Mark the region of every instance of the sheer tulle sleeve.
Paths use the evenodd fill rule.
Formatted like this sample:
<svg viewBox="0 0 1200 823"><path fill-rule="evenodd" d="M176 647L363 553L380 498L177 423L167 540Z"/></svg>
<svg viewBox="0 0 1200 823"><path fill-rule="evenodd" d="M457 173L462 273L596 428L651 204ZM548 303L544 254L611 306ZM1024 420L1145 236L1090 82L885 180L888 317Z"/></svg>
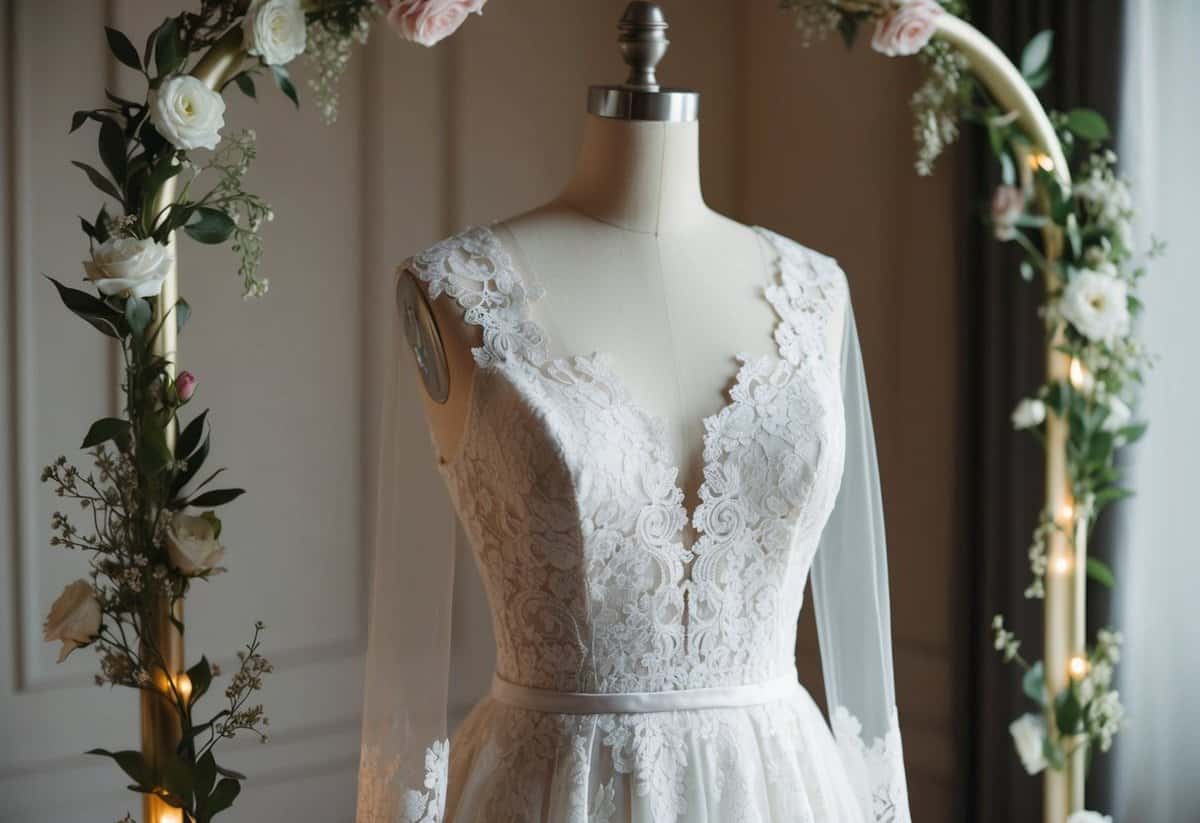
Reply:
<svg viewBox="0 0 1200 823"><path fill-rule="evenodd" d="M831 724L849 774L864 805L865 819L874 823L911 823L895 702L885 536L876 451L860 347L852 310L847 306L841 366L846 428L845 468L841 488L815 558L812 573L813 596Z"/></svg>
<svg viewBox="0 0 1200 823"><path fill-rule="evenodd" d="M439 823L444 815L449 751L447 709L454 561L449 539L432 548L410 538L411 507L404 507L402 463L414 460L411 441L402 442L398 405L404 385L402 369L411 369L398 311L393 313L391 341L392 362L382 410L376 508L368 648L366 657L361 755L356 823Z"/></svg>

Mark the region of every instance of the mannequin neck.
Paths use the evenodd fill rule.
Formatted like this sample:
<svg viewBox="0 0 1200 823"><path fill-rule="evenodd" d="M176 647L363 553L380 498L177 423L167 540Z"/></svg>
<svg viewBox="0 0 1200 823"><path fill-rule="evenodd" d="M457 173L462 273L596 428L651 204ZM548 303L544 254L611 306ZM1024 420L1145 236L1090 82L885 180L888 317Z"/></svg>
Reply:
<svg viewBox="0 0 1200 823"><path fill-rule="evenodd" d="M590 217L628 231L651 234L671 233L695 225L708 211L701 192L699 168L698 123L625 121L588 115L575 172L559 199L568 206Z"/></svg>

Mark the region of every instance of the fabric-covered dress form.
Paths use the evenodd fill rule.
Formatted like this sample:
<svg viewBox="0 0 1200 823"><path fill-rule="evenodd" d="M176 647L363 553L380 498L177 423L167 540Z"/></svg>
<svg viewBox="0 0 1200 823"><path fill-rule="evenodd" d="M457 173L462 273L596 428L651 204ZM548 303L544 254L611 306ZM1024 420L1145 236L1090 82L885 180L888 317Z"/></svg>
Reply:
<svg viewBox="0 0 1200 823"><path fill-rule="evenodd" d="M845 276L835 261L761 228L757 231L776 264L762 294L775 309L777 354L743 357L723 408L703 421L703 480L695 508L688 510L667 445L664 422L641 407L603 354L560 352L529 313L542 290L523 277L492 230L477 226L440 243L406 263L434 299L454 299L482 332L463 436L454 453L438 461L488 593L497 646L497 668L492 690L448 741L445 720L449 595L445 564L406 544L394 511L383 511L378 540L358 817L359 822L533 823L803 823L910 822L892 680L885 552L873 436ZM829 723L797 680L794 659L796 624L811 571L831 717ZM847 339L839 362L825 355L829 325L844 320ZM394 442L383 452L382 509L387 509L389 462L413 458Z"/></svg>

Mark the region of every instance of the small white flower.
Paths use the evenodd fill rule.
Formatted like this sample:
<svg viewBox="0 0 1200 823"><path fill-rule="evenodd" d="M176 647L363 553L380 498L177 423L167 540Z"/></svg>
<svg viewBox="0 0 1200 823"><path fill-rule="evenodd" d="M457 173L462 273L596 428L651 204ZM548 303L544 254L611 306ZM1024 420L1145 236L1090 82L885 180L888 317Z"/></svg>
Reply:
<svg viewBox="0 0 1200 823"><path fill-rule="evenodd" d="M1118 397L1112 395L1108 400L1108 414L1102 426L1103 430L1107 432L1116 432L1129 425L1132 419L1132 412L1128 405Z"/></svg>
<svg viewBox="0 0 1200 823"><path fill-rule="evenodd" d="M1082 810L1073 813L1068 817L1066 823L1112 823L1112 818L1094 811Z"/></svg>
<svg viewBox="0 0 1200 823"><path fill-rule="evenodd" d="M307 37L305 15L299 0L255 0L246 13L244 24L244 38L249 55L260 57L265 65L284 66L305 51Z"/></svg>
<svg viewBox="0 0 1200 823"><path fill-rule="evenodd" d="M82 262L87 276L104 296L112 296L127 292L134 296L143 298L157 296L169 271L172 260L167 247L152 240L126 237L113 237L96 248L92 254L92 260Z"/></svg>
<svg viewBox="0 0 1200 823"><path fill-rule="evenodd" d="M1130 318L1127 301L1127 288L1126 283L1107 271L1083 270L1073 276L1062 293L1060 312L1078 331L1090 340L1111 344L1129 332Z"/></svg>
<svg viewBox="0 0 1200 823"><path fill-rule="evenodd" d="M199 148L214 149L220 141L220 131L224 126L225 103L221 95L211 90L197 78L187 75L170 77L158 89L151 92L149 98L150 116L154 126L164 138L178 149L191 150Z"/></svg>
<svg viewBox="0 0 1200 823"><path fill-rule="evenodd" d="M1018 754L1026 771L1032 775L1041 772L1048 765L1044 755L1045 721L1041 716L1027 713L1012 723L1009 728Z"/></svg>
<svg viewBox="0 0 1200 823"><path fill-rule="evenodd" d="M210 512L203 516L191 516L181 512L175 514L167 531L166 539L169 562L176 571L187 576L196 576L223 571L218 565L224 554L224 548L218 540L218 521Z"/></svg>
<svg viewBox="0 0 1200 823"><path fill-rule="evenodd" d="M91 584L86 579L79 579L68 585L53 604L43 626L43 637L46 642L61 641L62 645L57 660L61 664L72 651L91 643L99 633L102 618L100 605Z"/></svg>
<svg viewBox="0 0 1200 823"><path fill-rule="evenodd" d="M1012 426L1017 430L1024 430L1041 425L1046 417L1046 407L1042 400L1035 398L1025 398L1016 406L1011 415Z"/></svg>

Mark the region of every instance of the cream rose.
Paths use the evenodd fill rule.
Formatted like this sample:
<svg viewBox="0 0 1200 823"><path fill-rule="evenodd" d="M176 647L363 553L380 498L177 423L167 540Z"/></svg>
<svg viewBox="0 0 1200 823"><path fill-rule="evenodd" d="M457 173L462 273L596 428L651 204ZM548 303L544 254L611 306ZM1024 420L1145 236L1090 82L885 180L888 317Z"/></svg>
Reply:
<svg viewBox="0 0 1200 823"><path fill-rule="evenodd" d="M255 0L247 11L244 23L244 41L250 55L260 57L265 64L275 66L285 65L304 52L306 45L306 29L305 14L298 0Z"/></svg>
<svg viewBox="0 0 1200 823"><path fill-rule="evenodd" d="M1027 713L1012 723L1009 728L1018 754L1026 771L1031 775L1039 773L1046 768L1047 764L1044 752L1045 722L1043 718L1037 715Z"/></svg>
<svg viewBox="0 0 1200 823"><path fill-rule="evenodd" d="M71 652L91 643L99 633L101 622L101 608L91 584L86 579L80 579L67 586L53 604L43 626L43 637L46 642L61 641L62 645L57 660L61 664Z"/></svg>
<svg viewBox="0 0 1200 823"><path fill-rule="evenodd" d="M1035 398L1026 398L1019 403L1012 413L1011 419L1014 429L1023 430L1035 427L1044 422L1046 415L1046 407L1042 400Z"/></svg>
<svg viewBox="0 0 1200 823"><path fill-rule="evenodd" d="M186 576L198 576L224 571L218 564L224 556L224 548L218 540L220 522L210 513L204 516L193 516L177 512L173 517L166 536L169 563L174 569Z"/></svg>
<svg viewBox="0 0 1200 823"><path fill-rule="evenodd" d="M1107 399L1108 413L1102 425L1102 429L1107 432L1114 433L1129 425L1132 419L1132 411L1128 405L1118 397L1112 396Z"/></svg>
<svg viewBox="0 0 1200 823"><path fill-rule="evenodd" d="M200 148L214 149L220 141L220 131L224 126L225 103L221 95L211 90L197 78L185 75L172 77L166 80L158 89L151 92L149 98L150 117L154 126L164 138L178 149L189 150Z"/></svg>
<svg viewBox="0 0 1200 823"><path fill-rule="evenodd" d="M1130 325L1126 284L1107 268L1103 270L1083 270L1071 278L1064 290L1061 299L1061 311L1063 316L1082 334L1090 340L1111 343L1128 333Z"/></svg>
<svg viewBox="0 0 1200 823"><path fill-rule="evenodd" d="M934 34L937 19L943 12L942 6L934 0L907 0L878 20L872 40L872 48L888 57L915 55L927 44Z"/></svg>
<svg viewBox="0 0 1200 823"><path fill-rule="evenodd" d="M471 13L480 14L487 0L376 0L377 5L383 10L391 27L403 38L427 47L434 45L455 32Z"/></svg>
<svg viewBox="0 0 1200 823"><path fill-rule="evenodd" d="M91 261L84 261L83 266L87 276L104 296L111 296L128 292L134 296L143 298L157 296L169 271L172 260L167 247L152 240L125 237L110 239L94 249Z"/></svg>

